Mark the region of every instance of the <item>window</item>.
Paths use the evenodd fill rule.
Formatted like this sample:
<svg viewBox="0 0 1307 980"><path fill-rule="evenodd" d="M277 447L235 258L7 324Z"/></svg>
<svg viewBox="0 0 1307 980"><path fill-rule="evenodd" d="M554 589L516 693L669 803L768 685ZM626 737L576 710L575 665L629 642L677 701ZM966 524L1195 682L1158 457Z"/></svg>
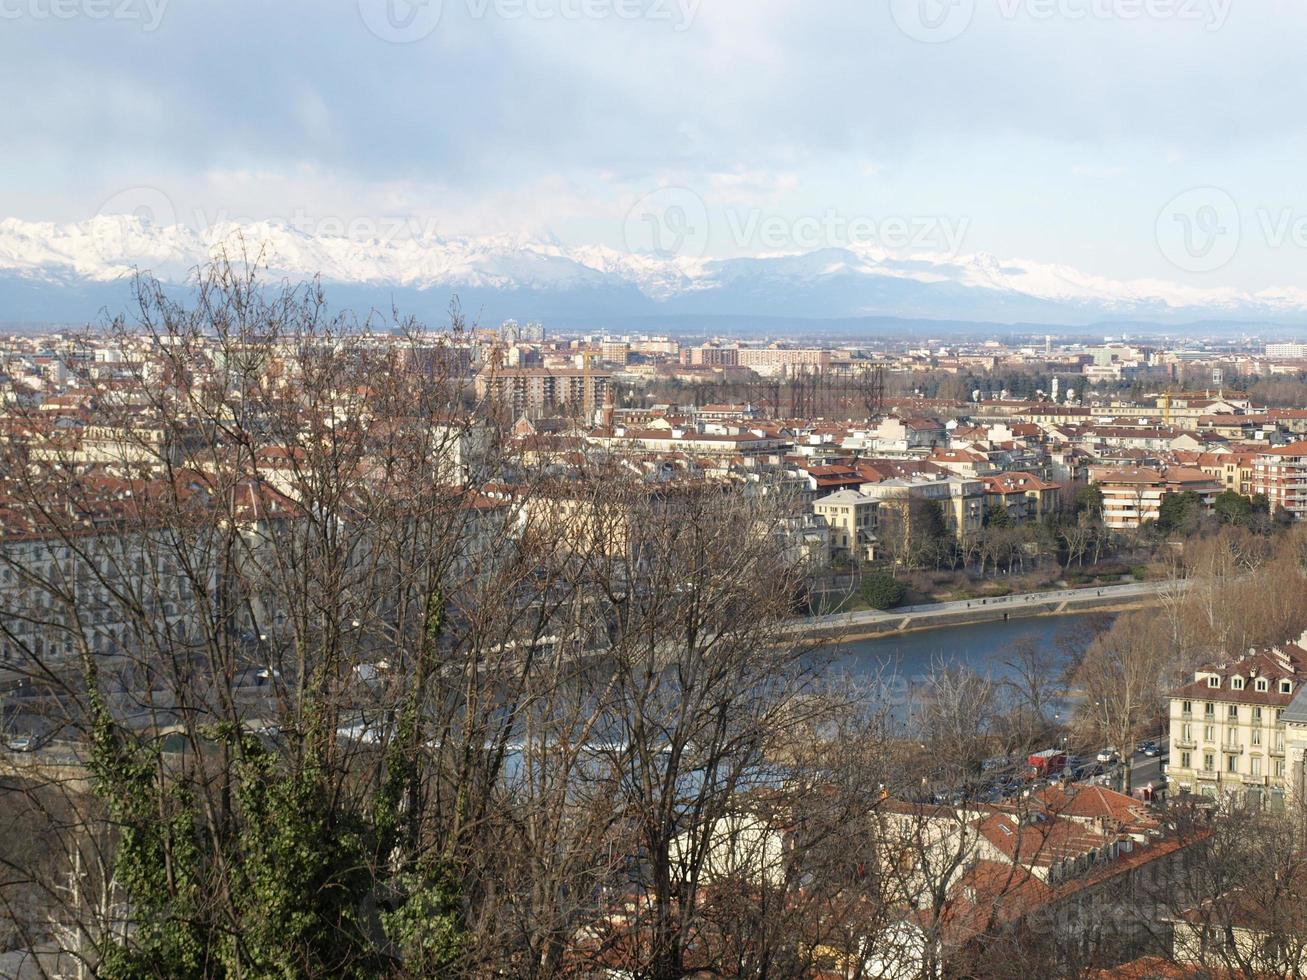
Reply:
<svg viewBox="0 0 1307 980"><path fill-rule="evenodd" d="M1260 692L1266 692L1269 688L1269 681L1265 678L1258 678L1255 683L1255 689Z"/></svg>
<svg viewBox="0 0 1307 980"><path fill-rule="evenodd" d="M1204 753L1204 770L1210 771L1214 769L1214 756L1210 753Z"/></svg>
<svg viewBox="0 0 1307 980"><path fill-rule="evenodd" d="M1185 715L1192 715L1192 701L1184 701L1182 704L1182 713Z"/></svg>
<svg viewBox="0 0 1307 980"><path fill-rule="evenodd" d="M1254 728L1251 733L1251 744L1255 746L1260 746L1262 743L1262 730L1259 728Z"/></svg>
<svg viewBox="0 0 1307 980"><path fill-rule="evenodd" d="M1187 752L1181 752L1181 768L1187 769L1191 767L1191 753Z"/></svg>
<svg viewBox="0 0 1307 980"><path fill-rule="evenodd" d="M1292 693L1293 688L1293 684L1291 680L1281 680L1280 685L1280 693L1287 694Z"/></svg>
<svg viewBox="0 0 1307 980"><path fill-rule="evenodd" d="M1261 776L1262 760L1259 756L1253 756L1250 761L1251 770L1251 775L1255 777Z"/></svg>
<svg viewBox="0 0 1307 980"><path fill-rule="evenodd" d="M1245 680L1241 677L1234 677L1231 682L1232 690L1243 690L1245 686Z"/></svg>
<svg viewBox="0 0 1307 980"><path fill-rule="evenodd" d="M1215 726L1211 725L1206 725L1204 729L1204 741L1209 742L1215 741Z"/></svg>
<svg viewBox="0 0 1307 980"><path fill-rule="evenodd" d="M1274 751L1283 753L1284 749L1284 733L1276 731L1274 739Z"/></svg>
<svg viewBox="0 0 1307 980"><path fill-rule="evenodd" d="M1232 773L1238 773L1238 756L1231 755L1227 757L1227 772Z"/></svg>
<svg viewBox="0 0 1307 980"><path fill-rule="evenodd" d="M1228 709L1228 714L1229 720L1237 722L1239 715L1237 705L1230 705Z"/></svg>
<svg viewBox="0 0 1307 980"><path fill-rule="evenodd" d="M1182 726L1182 740L1188 742L1192 740L1192 726L1188 723L1184 723Z"/></svg>
<svg viewBox="0 0 1307 980"><path fill-rule="evenodd" d="M1208 688L1219 688L1221 685L1220 678L1215 676L1207 678Z"/></svg>
<svg viewBox="0 0 1307 980"><path fill-rule="evenodd" d="M1252 709L1253 722L1256 724L1261 724L1263 715L1262 714L1262 709L1259 705Z"/></svg>
<svg viewBox="0 0 1307 980"><path fill-rule="evenodd" d="M1285 775L1285 761L1281 759L1275 761L1274 769L1275 777L1279 779L1283 779Z"/></svg>
<svg viewBox="0 0 1307 980"><path fill-rule="evenodd" d="M1214 702L1205 702L1205 715L1209 717L1213 717L1215 715Z"/></svg>

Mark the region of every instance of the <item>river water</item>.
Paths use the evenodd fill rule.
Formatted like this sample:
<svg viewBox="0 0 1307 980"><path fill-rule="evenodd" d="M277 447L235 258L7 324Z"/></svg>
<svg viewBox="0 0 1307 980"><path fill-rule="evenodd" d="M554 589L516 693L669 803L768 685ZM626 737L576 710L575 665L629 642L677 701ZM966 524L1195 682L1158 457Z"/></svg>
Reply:
<svg viewBox="0 0 1307 980"><path fill-rule="evenodd" d="M833 680L845 680L866 691L867 700L889 706L892 715L904 721L933 672L948 666L964 666L995 682L1012 676L1013 670L1005 664L1015 643L1027 638L1056 654L1063 665L1073 649L1082 649L1097 631L1110 624L1110 618L1101 614L1085 614L1000 621L885 636L840 644L824 649L817 655L826 661L825 674Z"/></svg>

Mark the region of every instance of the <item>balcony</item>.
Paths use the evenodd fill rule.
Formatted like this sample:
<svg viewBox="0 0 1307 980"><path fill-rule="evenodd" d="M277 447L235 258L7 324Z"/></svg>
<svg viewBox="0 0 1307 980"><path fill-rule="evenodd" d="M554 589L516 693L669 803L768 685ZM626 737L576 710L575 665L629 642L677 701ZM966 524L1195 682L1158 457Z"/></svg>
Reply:
<svg viewBox="0 0 1307 980"><path fill-rule="evenodd" d="M1186 739L1178 738L1173 740L1173 747L1179 749L1194 749L1198 746L1196 740L1192 738Z"/></svg>
<svg viewBox="0 0 1307 980"><path fill-rule="evenodd" d="M1219 781L1221 776L1218 771L1211 769L1199 769L1195 771L1196 778L1200 779L1214 781Z"/></svg>

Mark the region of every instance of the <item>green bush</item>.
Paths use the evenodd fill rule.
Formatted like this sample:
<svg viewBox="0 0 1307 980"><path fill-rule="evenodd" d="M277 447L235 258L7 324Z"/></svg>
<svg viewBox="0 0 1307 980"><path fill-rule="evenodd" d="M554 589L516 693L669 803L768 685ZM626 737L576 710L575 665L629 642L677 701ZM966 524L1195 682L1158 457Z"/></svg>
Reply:
<svg viewBox="0 0 1307 980"><path fill-rule="evenodd" d="M1148 568L1144 565L1136 565L1131 567L1130 572L1131 577L1138 581L1144 581L1148 576Z"/></svg>
<svg viewBox="0 0 1307 980"><path fill-rule="evenodd" d="M863 599L873 609L889 609L901 604L906 591L905 585L888 572L876 571L864 575L860 590Z"/></svg>

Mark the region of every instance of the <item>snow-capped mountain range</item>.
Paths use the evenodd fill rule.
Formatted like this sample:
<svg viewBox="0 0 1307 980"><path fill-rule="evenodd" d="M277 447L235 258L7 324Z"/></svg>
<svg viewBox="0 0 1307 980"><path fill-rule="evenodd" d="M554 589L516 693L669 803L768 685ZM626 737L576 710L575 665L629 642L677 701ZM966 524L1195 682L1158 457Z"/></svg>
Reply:
<svg viewBox="0 0 1307 980"><path fill-rule="evenodd" d="M724 259L633 254L602 246L569 246L553 241L502 236L443 238L428 235L363 239L314 235L277 223L220 224L200 231L181 225L156 225L135 215L103 216L68 224L0 220L0 321L90 319L102 308L122 308L131 276L139 268L166 282L183 283L195 268L220 255L258 257L270 276L295 281L319 275L338 305L397 306L420 314L445 307L454 293L491 316L557 317L579 319L672 316L737 316L823 318L886 317L1080 325L1100 321L1174 323L1205 319L1307 323L1307 290L1288 288L1251 293L1227 288L1186 286L1162 280L1110 280L1065 267L980 253L956 257L922 252L905 257L869 245Z"/></svg>

